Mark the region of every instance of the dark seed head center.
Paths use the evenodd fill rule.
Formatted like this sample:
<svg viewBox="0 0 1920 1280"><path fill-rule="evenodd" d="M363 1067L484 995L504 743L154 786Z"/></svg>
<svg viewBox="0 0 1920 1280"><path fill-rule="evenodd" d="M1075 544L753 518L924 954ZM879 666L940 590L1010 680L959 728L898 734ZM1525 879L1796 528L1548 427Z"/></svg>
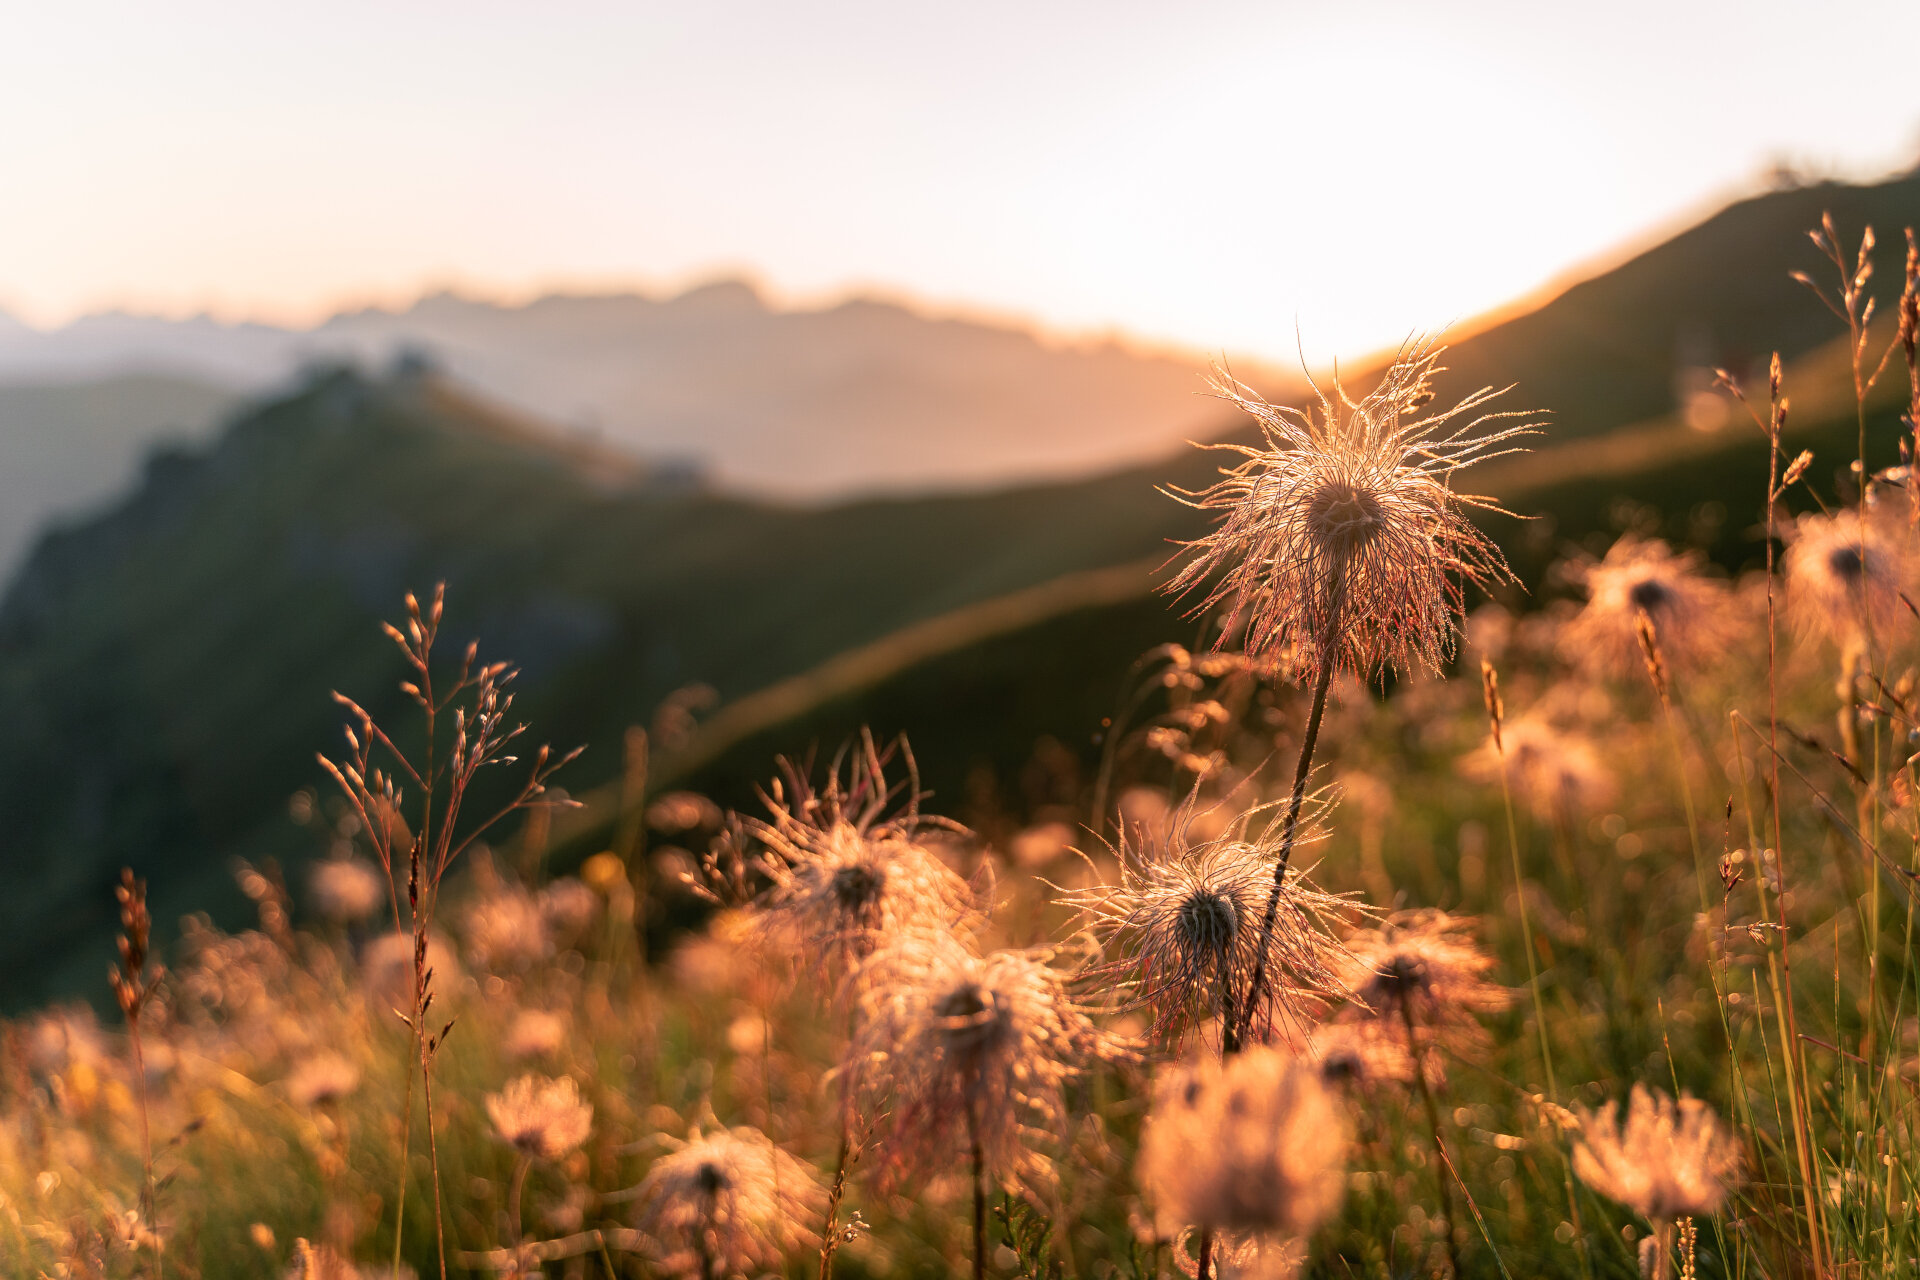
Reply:
<svg viewBox="0 0 1920 1280"><path fill-rule="evenodd" d="M1215 889L1201 888L1190 893L1178 907L1177 922L1180 939L1190 951L1202 953L1218 953L1226 951L1231 945L1238 931L1238 914L1235 902L1227 895Z"/></svg>
<svg viewBox="0 0 1920 1280"><path fill-rule="evenodd" d="M1385 523L1385 514L1377 495L1344 480L1329 480L1318 489L1308 503L1308 521L1315 534L1334 551L1341 554L1352 554L1372 540Z"/></svg>
<svg viewBox="0 0 1920 1280"><path fill-rule="evenodd" d="M833 873L832 890L839 905L848 911L860 912L872 907L879 899L885 887L885 874L878 868L862 863L840 867Z"/></svg>
<svg viewBox="0 0 1920 1280"><path fill-rule="evenodd" d="M712 1161L701 1163L694 1177L700 1190L709 1196L718 1194L731 1184L727 1173Z"/></svg>
<svg viewBox="0 0 1920 1280"><path fill-rule="evenodd" d="M1639 611L1654 612L1671 602L1674 592L1669 585L1655 578L1643 578L1633 584L1628 593L1629 602Z"/></svg>

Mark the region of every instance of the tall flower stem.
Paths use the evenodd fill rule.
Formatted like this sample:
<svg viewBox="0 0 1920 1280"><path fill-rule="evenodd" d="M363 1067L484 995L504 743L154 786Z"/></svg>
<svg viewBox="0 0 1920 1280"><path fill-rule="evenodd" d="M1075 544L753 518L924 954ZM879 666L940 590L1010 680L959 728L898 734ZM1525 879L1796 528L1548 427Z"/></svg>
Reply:
<svg viewBox="0 0 1920 1280"><path fill-rule="evenodd" d="M414 1100L414 1073L411 1048L406 1066L401 1138L399 1157L399 1183L396 1198L395 1236L391 1266L392 1280L399 1280L403 1245L406 1197L409 1180L411 1124Z"/></svg>
<svg viewBox="0 0 1920 1280"><path fill-rule="evenodd" d="M1216 962L1218 968L1221 1006L1221 1055L1223 1059L1237 1053L1240 1048L1239 1027L1231 972L1223 954Z"/></svg>
<svg viewBox="0 0 1920 1280"><path fill-rule="evenodd" d="M1335 565L1329 585L1329 603L1324 624L1316 641L1317 657L1311 705L1283 824L1273 883L1263 917L1255 967L1241 1014L1239 1034L1232 1038L1236 1050L1249 1033L1267 981L1267 962L1285 883L1338 652L1344 596L1344 566Z"/></svg>
<svg viewBox="0 0 1920 1280"><path fill-rule="evenodd" d="M986 1256L986 1193L984 1153L979 1134L975 1102L969 1100L966 1111L967 1129L969 1143L973 1197L973 1254L972 1273L974 1280L984 1280Z"/></svg>
<svg viewBox="0 0 1920 1280"><path fill-rule="evenodd" d="M1645 1280L1668 1280L1672 1273L1673 1236L1674 1225L1669 1219L1651 1219L1652 1233L1643 1241L1641 1259L1641 1272Z"/></svg>
<svg viewBox="0 0 1920 1280"><path fill-rule="evenodd" d="M447 1280L447 1268L443 1202L437 1150L437 1140L433 1123L430 1061L422 1061L423 1095L435 1205L436 1244L441 1280Z"/></svg>
<svg viewBox="0 0 1920 1280"><path fill-rule="evenodd" d="M706 1198L707 1208L698 1237L699 1280L718 1280L719 1267L715 1248L717 1208L717 1192L709 1192Z"/></svg>
<svg viewBox="0 0 1920 1280"><path fill-rule="evenodd" d="M1455 1229L1452 1190L1449 1179L1450 1163L1445 1153L1438 1108L1421 1057L1418 1036L1410 1002L1405 999L1398 1001L1407 1041L1408 1051L1413 1063L1413 1075L1418 1087L1428 1122L1434 1153L1441 1214L1452 1273L1456 1280L1463 1275Z"/></svg>
<svg viewBox="0 0 1920 1280"><path fill-rule="evenodd" d="M825 1216L820 1256L819 1280L830 1280L833 1256L838 1246L837 1231L838 1211L844 1197L848 1170L853 1154L854 1093L852 1077L843 1071L840 1078L840 1129L838 1153ZM865 958L865 952L857 952L850 939L841 942L841 959L843 971L851 974L858 961ZM849 996L846 1042L850 1051L857 1033L858 1003ZM770 1059L766 1074L771 1079Z"/></svg>
<svg viewBox="0 0 1920 1280"><path fill-rule="evenodd" d="M522 1197L525 1183L533 1158L523 1151L518 1158L511 1178L507 1208L512 1244L517 1249L522 1240Z"/></svg>

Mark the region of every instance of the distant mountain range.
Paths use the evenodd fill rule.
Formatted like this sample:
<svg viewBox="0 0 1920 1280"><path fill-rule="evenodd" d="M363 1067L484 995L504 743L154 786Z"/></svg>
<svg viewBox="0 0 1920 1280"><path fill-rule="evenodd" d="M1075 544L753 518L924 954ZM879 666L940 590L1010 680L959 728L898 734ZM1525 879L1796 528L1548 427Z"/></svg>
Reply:
<svg viewBox="0 0 1920 1280"><path fill-rule="evenodd" d="M524 667L523 712L541 739L589 745L567 782L596 800L568 837L576 853L600 837L624 726L644 722L673 690L704 683L721 699L706 731L655 774L664 782L693 780L740 804L777 751L802 752L861 723L912 733L925 776L947 812L998 777L1009 792L1040 736L1084 758L1130 659L1158 641L1193 639L1194 627L1152 594L1151 567L1200 524L1154 486L1201 483L1218 460L1183 448L1095 477L977 492L799 507L711 489L665 486L628 452L477 399L468 380L410 367L376 377L335 368L241 414L209 445L159 451L124 502L46 536L0 606L0 876L0 1001L91 987L111 954L111 878L124 863L151 877L159 919L202 908L232 920L243 907L227 881L231 857L274 855L291 867L318 850L313 835L286 820L287 795L321 781L311 755L339 743L335 687L399 715L398 662L375 628L407 591L449 581L449 637ZM1751 561L1766 460L1750 427L1709 425L1690 372L1709 362L1752 367L1777 345L1789 357L1797 437L1825 476L1851 458L1852 414L1832 319L1785 274L1815 264L1802 232L1830 207L1850 237L1869 218L1882 232L1882 280L1898 277L1898 227L1920 221L1920 178L1876 186L1810 188L1750 200L1544 305L1460 343L1441 396L1518 380L1512 404L1553 411L1539 453L1486 468L1472 483L1536 520L1489 525L1532 585L1567 542L1610 538L1626 499L1730 565ZM1894 455L1889 412L1871 421L1875 464ZM1246 430L1218 413L1197 423L1202 437Z"/></svg>
<svg viewBox="0 0 1920 1280"><path fill-rule="evenodd" d="M310 362L349 360L374 369L401 357L423 358L483 395L554 424L648 458L698 466L724 487L781 499L820 501L866 492L947 490L1090 474L1161 453L1218 416L1203 395L1204 359L1147 353L1110 341L1055 343L1019 328L931 316L891 303L858 298L818 310L777 310L743 282L722 280L663 300L634 295L554 296L512 307L439 293L400 311L344 312L309 330L110 314L87 317L52 332L0 324L0 381L76 381L132 372L161 373L243 393L260 393L283 383Z"/></svg>

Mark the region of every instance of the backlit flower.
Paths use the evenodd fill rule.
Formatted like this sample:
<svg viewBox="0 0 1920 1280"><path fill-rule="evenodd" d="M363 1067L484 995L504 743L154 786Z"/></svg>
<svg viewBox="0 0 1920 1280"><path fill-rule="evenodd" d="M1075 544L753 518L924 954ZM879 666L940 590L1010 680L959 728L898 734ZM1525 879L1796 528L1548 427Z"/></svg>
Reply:
<svg viewBox="0 0 1920 1280"><path fill-rule="evenodd" d="M1740 1145L1705 1103L1683 1095L1678 1101L1637 1084L1632 1090L1624 1120L1617 1119L1617 1102L1608 1102L1598 1113L1580 1112L1581 1137L1573 1152L1574 1171L1590 1188L1655 1222L1718 1212L1738 1180L1743 1157Z"/></svg>
<svg viewBox="0 0 1920 1280"><path fill-rule="evenodd" d="M707 1278L778 1272L787 1257L819 1246L814 1224L824 1220L827 1196L810 1168L781 1150L756 1129L743 1127L694 1138L654 1163L640 1187L640 1228L656 1246L655 1264L668 1275Z"/></svg>
<svg viewBox="0 0 1920 1280"><path fill-rule="evenodd" d="M966 1157L970 1137L980 1142L988 1171L1009 1185L1031 1189L1047 1184L1052 1165L1030 1140L1063 1132L1068 1112L1065 1089L1092 1057L1118 1049L1069 998L1061 975L1033 953L1005 950L978 957L949 934L924 933L904 936L874 954L859 974L863 1019L850 1064L864 1087L885 1103L882 1151L890 1183L907 1174L947 1168Z"/></svg>
<svg viewBox="0 0 1920 1280"><path fill-rule="evenodd" d="M1591 670L1620 679L1645 679L1646 661L1638 624L1643 616L1652 624L1661 655L1668 664L1680 670L1696 669L1719 660L1736 631L1733 598L1724 583L1701 574L1702 557L1698 552L1674 553L1664 541L1641 539L1630 534L1619 539L1602 560L1578 570L1589 595L1583 610L1562 630L1561 648L1568 658Z"/></svg>
<svg viewBox="0 0 1920 1280"><path fill-rule="evenodd" d="M1529 427L1497 424L1522 414L1476 414L1498 393L1484 388L1448 410L1424 414L1441 349L1422 342L1400 353L1371 392L1355 401L1337 383L1314 410L1275 406L1228 377L1216 381L1218 392L1257 419L1265 439L1259 446L1222 445L1246 458L1201 492L1171 491L1190 506L1223 514L1214 531L1186 545L1196 553L1167 585L1172 594L1201 593L1203 608L1224 604L1246 626L1244 649L1254 659L1291 651L1310 670L1328 650L1339 668L1365 678L1382 669L1437 669L1450 653L1464 601L1462 582L1486 583L1512 576L1498 548L1466 518L1465 508L1495 509L1489 501L1455 492L1453 472L1503 452Z"/></svg>
<svg viewBox="0 0 1920 1280"><path fill-rule="evenodd" d="M1171 1238L1188 1226L1290 1239L1304 1238L1337 1209L1343 1196L1347 1127L1338 1107L1314 1069L1276 1048L1256 1046L1223 1062L1211 1059L1163 1071L1156 1081L1151 1114L1143 1131L1136 1170L1141 1189L1153 1204L1159 1233Z"/></svg>
<svg viewBox="0 0 1920 1280"><path fill-rule="evenodd" d="M581 1098L577 1084L570 1078L557 1079L529 1074L513 1079L502 1091L485 1096L485 1109L499 1139L529 1155L551 1160L564 1156L582 1144L590 1133L593 1107Z"/></svg>

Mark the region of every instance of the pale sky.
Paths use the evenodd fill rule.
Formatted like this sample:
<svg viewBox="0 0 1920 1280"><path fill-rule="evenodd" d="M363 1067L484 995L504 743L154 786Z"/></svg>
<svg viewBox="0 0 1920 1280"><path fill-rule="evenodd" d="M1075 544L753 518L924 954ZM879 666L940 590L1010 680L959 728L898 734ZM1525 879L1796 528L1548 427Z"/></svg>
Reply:
<svg viewBox="0 0 1920 1280"><path fill-rule="evenodd" d="M1352 354L1489 309L1751 189L1772 157L1824 172L1873 177L1920 159L1920 3L1436 3L1002 2L401 3L390 0L142 0L12 6L0 40L0 306L43 326L103 307L307 323L344 304L404 302L432 287L517 299L554 287L668 289L723 272L748 272L780 299L811 304L856 289L905 296L937 309L1024 318L1070 333L1115 329L1149 341L1290 360L1297 326L1313 358Z"/></svg>

